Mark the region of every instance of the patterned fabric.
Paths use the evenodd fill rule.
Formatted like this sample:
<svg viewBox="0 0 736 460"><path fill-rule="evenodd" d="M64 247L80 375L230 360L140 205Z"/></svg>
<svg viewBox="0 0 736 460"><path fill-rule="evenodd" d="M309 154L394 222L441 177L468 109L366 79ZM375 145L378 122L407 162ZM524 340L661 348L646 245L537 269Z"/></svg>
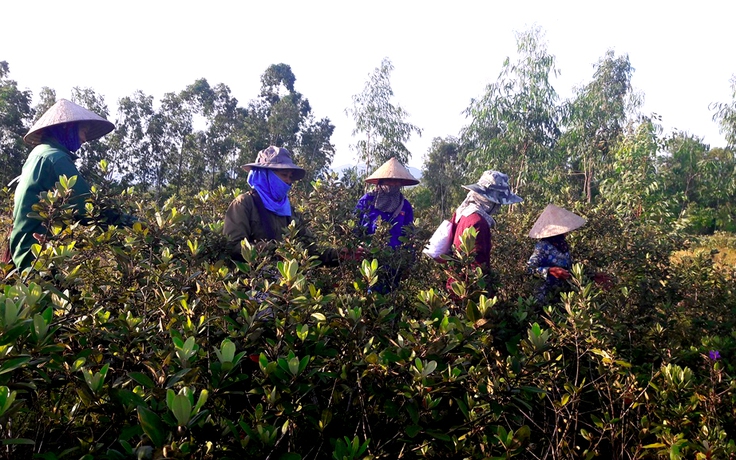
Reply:
<svg viewBox="0 0 736 460"><path fill-rule="evenodd" d="M541 287L537 295L537 300L541 302L548 300L550 294L566 286L566 282L548 274L551 267L559 267L568 270L572 268L572 260L569 250L565 251L558 250L559 244L555 245L545 239L543 239L537 242L533 253L527 263L528 271L544 278L545 282Z"/></svg>
<svg viewBox="0 0 736 460"><path fill-rule="evenodd" d="M389 243L389 247L396 248L402 244L398 239L402 236L404 227L413 223L413 209L409 201L404 198L401 210L393 220L392 217L395 211L389 212L381 211L374 206L375 194L369 193L363 196L358 202L355 210L360 219L360 225L365 228L368 235L371 235L375 233L379 217L382 221L393 223L390 230L391 238Z"/></svg>
<svg viewBox="0 0 736 460"><path fill-rule="evenodd" d="M512 193L508 181L508 176L498 171L488 170L483 173L478 183L465 186L463 188L483 195L493 202L500 204L512 204L522 202L522 198Z"/></svg>
<svg viewBox="0 0 736 460"><path fill-rule="evenodd" d="M549 268L554 267L558 267L570 270L572 266L571 256L569 250L564 252L560 251L551 243L541 239L536 245L534 251L527 264L529 271L537 274L545 278L557 279L553 277L548 277Z"/></svg>

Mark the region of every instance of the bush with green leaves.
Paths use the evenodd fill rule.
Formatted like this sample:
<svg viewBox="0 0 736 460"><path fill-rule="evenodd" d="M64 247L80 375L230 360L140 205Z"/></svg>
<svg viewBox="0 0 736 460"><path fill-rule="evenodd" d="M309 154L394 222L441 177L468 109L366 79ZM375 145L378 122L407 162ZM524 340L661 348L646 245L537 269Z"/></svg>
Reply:
<svg viewBox="0 0 736 460"><path fill-rule="evenodd" d="M554 305L536 305L534 295L537 281L524 270L534 242L525 236L539 211L523 208L498 216L490 274L473 266L474 234L468 231L459 250L441 264L420 255L431 229L418 222L399 254L386 250L387 226L369 238L359 232L352 210L362 191L327 179L293 197L295 208L304 212L322 247L365 248L362 260L345 259L336 267L321 266L308 252L291 227L278 245L242 245L243 262L229 260L221 226L226 206L240 191L223 188L157 203L128 189L112 199L98 187L89 199L85 224L68 208L68 181L43 198L36 210L49 229L48 238L33 249L39 257L32 270L21 273L8 266L0 267L0 435L3 458L83 459L208 458L335 459L390 458L725 458L736 455L736 406L733 274L705 258L672 262L672 252L683 244L676 231L622 216L604 206L573 208L588 217L588 225L570 235L576 261L568 291ZM398 288L383 296L372 290L383 268L395 262L403 268ZM139 217L130 228L106 223L104 211L113 205ZM608 290L590 281L592 272L607 271L615 280ZM13 203L6 193L2 206L8 211ZM447 278L457 280L447 292Z"/></svg>

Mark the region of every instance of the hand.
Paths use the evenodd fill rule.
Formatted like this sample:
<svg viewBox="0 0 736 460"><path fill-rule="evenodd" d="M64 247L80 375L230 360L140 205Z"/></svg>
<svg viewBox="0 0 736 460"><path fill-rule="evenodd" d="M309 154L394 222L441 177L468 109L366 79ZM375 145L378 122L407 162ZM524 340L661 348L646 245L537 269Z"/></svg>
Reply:
<svg viewBox="0 0 736 460"><path fill-rule="evenodd" d="M362 260L365 254L365 249L361 247L358 247L353 250L347 249L349 248L344 248L340 249L339 254L339 258L344 261L347 260Z"/></svg>
<svg viewBox="0 0 736 460"><path fill-rule="evenodd" d="M549 274L550 275L556 278L563 280L565 280L569 279L571 275L570 275L569 271L560 267L551 267L548 272Z"/></svg>

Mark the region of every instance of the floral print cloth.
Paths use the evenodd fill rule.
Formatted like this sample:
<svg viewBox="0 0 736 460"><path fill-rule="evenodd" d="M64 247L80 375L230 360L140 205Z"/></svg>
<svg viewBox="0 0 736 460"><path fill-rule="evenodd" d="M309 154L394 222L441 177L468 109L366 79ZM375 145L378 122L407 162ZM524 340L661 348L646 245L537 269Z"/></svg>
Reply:
<svg viewBox="0 0 736 460"><path fill-rule="evenodd" d="M540 240L536 245L533 253L527 263L528 271L538 275L545 279L545 283L540 289L537 295L538 301L542 301L547 300L550 294L566 285L566 282L548 274L551 267L559 267L568 270L572 268L572 259L569 251L561 251L548 241Z"/></svg>

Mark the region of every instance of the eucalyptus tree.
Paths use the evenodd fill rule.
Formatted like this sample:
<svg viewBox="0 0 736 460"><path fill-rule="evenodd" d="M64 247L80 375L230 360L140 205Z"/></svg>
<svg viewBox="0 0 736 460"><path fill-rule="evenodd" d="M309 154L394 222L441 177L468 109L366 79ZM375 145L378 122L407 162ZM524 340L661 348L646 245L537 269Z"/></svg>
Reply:
<svg viewBox="0 0 736 460"><path fill-rule="evenodd" d="M165 93L158 109L154 107L154 98L137 90L132 97L120 98L117 128L110 140L112 161L117 165L117 173L124 185L134 184L145 190L151 190L158 196L162 195L167 187L173 187L174 191L178 191L191 180L188 174L191 169L191 152L183 147L192 133L192 113L176 93Z"/></svg>
<svg viewBox="0 0 736 460"><path fill-rule="evenodd" d="M460 158L460 145L456 138L451 137L443 138L434 138L428 152L428 156L424 163L421 181L422 185L429 191L431 199L440 216L447 216L454 205L458 204L458 198L463 194L461 186L463 182L463 170Z"/></svg>
<svg viewBox="0 0 736 460"><path fill-rule="evenodd" d="M164 159L161 151L154 149L154 139L158 136L157 131L159 125L156 120L157 115L153 105L153 96L145 94L141 91L137 91L131 96L122 97L118 102L118 113L116 129L109 137L108 141L111 147L110 153L111 157L110 162L115 175L123 185L135 184L145 190L157 185L159 190L164 181L163 172Z"/></svg>
<svg viewBox="0 0 736 460"><path fill-rule="evenodd" d="M282 146L289 149L294 155L294 160L308 172L301 184L307 184L313 179L327 171L334 157L334 146L330 141L335 128L328 118L316 119L308 99L295 89L296 77L289 65L281 63L269 66L261 77L261 89L258 98L250 101L244 115L244 126L240 136L241 149L239 159L240 164L254 161L258 152L270 145Z"/></svg>
<svg viewBox="0 0 736 460"><path fill-rule="evenodd" d="M238 107L238 100L231 96L230 88L222 83L211 87L206 79L199 79L185 89L181 94L182 100L186 102L193 114L201 116L205 122L202 130L197 129L186 140L184 147L192 152L190 156L192 160L190 174L192 181L198 185L211 189L226 182L233 175L233 171L241 150L239 131L245 118L246 110ZM205 180L197 180L198 177Z"/></svg>
<svg viewBox="0 0 736 460"><path fill-rule="evenodd" d="M717 103L711 104L711 109L716 110L713 116L713 120L719 123L721 133L724 134L726 140L729 148L736 151L736 75L732 75L730 82L732 93L732 101L728 103Z"/></svg>
<svg viewBox="0 0 736 460"><path fill-rule="evenodd" d="M33 122L34 123L52 106L57 102L56 97L56 91L48 86L43 86L40 91L38 97L39 97L39 101L35 106L33 110L34 113Z"/></svg>
<svg viewBox="0 0 736 460"><path fill-rule="evenodd" d="M395 69L389 58L384 58L379 66L370 74L362 92L353 96L353 107L346 109L346 114L354 119L355 125L352 136L361 136L353 147L357 151L358 159L366 164L367 170L371 170L374 165L379 165L395 156L402 164L406 164L411 154L405 145L414 133L421 136L422 130L418 127L405 120L409 117L408 112L398 105L394 105L392 101L394 94L390 82L390 74Z"/></svg>
<svg viewBox="0 0 736 460"><path fill-rule="evenodd" d="M664 152L658 156L658 171L663 187L664 194L675 199L676 210L682 217L693 217L703 225L705 219L711 222L705 225L712 230L718 228L731 228L736 220L733 210L736 197L736 163L732 152L722 148L711 149L699 137L683 132L675 132L663 141Z"/></svg>
<svg viewBox="0 0 736 460"><path fill-rule="evenodd" d="M94 177L97 165L101 159L109 160L109 154L110 146L106 135L102 138L83 143L79 150L76 153L79 159L78 166L81 174L86 177ZM109 120L109 110L103 96L98 94L92 88L84 88L74 87L72 90L72 101Z"/></svg>
<svg viewBox="0 0 736 460"><path fill-rule="evenodd" d="M18 88L17 83L9 78L9 64L5 61L0 61L0 189L21 173L22 166L30 149L24 144L22 139L29 128L33 113L31 105L32 93L27 90L23 91Z"/></svg>
<svg viewBox="0 0 736 460"><path fill-rule="evenodd" d="M679 212L683 211L689 204L698 202L702 191L702 177L703 169L706 169L710 161L708 157L709 147L703 143L702 139L684 132L675 132L663 140L663 153L657 156L658 171L663 187L663 191L669 196L676 197L679 204Z"/></svg>
<svg viewBox="0 0 736 460"><path fill-rule="evenodd" d="M633 220L645 220L655 222L670 222L673 218L672 211L673 199L663 193L661 181L657 171L657 153L660 148L662 127L653 118L644 118L628 126L621 141L617 143L611 152L613 158L612 173L601 182L601 193L604 198L622 218Z"/></svg>
<svg viewBox="0 0 736 460"><path fill-rule="evenodd" d="M736 233L736 157L733 150L721 148L712 148L707 155L708 161L701 166L702 176L702 182L708 185L707 196L702 199L715 213L715 229Z"/></svg>
<svg viewBox="0 0 736 460"><path fill-rule="evenodd" d="M634 70L627 55L617 57L610 49L596 65L592 81L576 91L576 96L568 107L565 123L565 132L560 141L561 150L565 152L571 165L573 175L582 176L581 187L582 193L588 202L592 202L595 182L599 177L599 170L607 167L611 160L610 151L619 140L627 121L627 117L640 105L641 101L632 91L631 78Z"/></svg>
<svg viewBox="0 0 736 460"><path fill-rule="evenodd" d="M297 161L306 171L306 179L303 183L319 178L323 178L329 173L335 152L334 146L331 142L331 138L334 132L335 127L328 118L317 119L310 115L307 122L300 132L300 144L296 152Z"/></svg>
<svg viewBox="0 0 736 460"><path fill-rule="evenodd" d="M161 105L154 118L154 126L152 142L154 150L160 152L163 163L159 165L161 181L157 184L157 191L160 193L164 185L169 185L174 193L197 185L196 165L199 153L194 149L186 147L192 142L193 126L193 114L191 108L179 94L171 92L165 94L161 101Z"/></svg>
<svg viewBox="0 0 736 460"><path fill-rule="evenodd" d="M560 134L559 123L561 111L557 104L558 96L549 78L558 74L555 57L548 53L546 45L542 40L540 29L535 28L516 35L517 45L517 57L513 62L507 56L497 80L487 85L484 94L478 99L473 99L465 112L471 123L462 130L461 141L469 147L466 158L469 176L475 177L490 167L500 170L509 175L514 191L528 198L533 182L546 187L554 170L563 162L555 156L555 148Z"/></svg>

